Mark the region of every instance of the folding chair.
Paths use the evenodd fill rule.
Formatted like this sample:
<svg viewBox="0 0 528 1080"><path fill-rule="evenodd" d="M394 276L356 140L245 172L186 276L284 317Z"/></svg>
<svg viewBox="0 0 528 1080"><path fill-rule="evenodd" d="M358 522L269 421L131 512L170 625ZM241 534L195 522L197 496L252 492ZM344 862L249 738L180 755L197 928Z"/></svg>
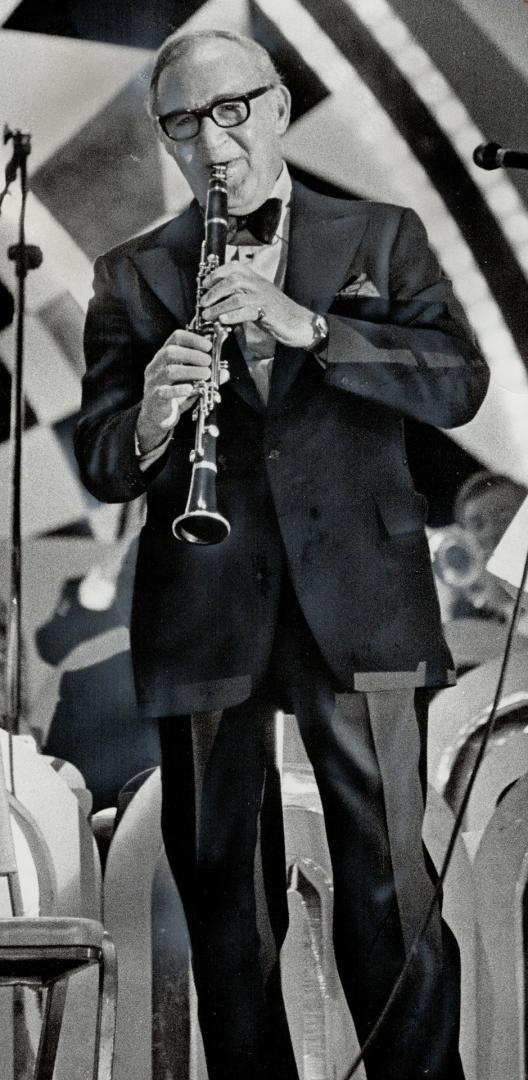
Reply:
<svg viewBox="0 0 528 1080"><path fill-rule="evenodd" d="M10 801L0 748L0 876L7 879L12 917L0 918L0 985L25 986L44 989L45 997L40 1037L33 1080L53 1080L53 1076L67 993L69 976L92 965L98 965L99 974L93 1073L93 1080L111 1080L114 1048L117 989L117 965L114 945L100 922L88 918L43 916L34 918L23 915L23 905L11 824Z"/></svg>

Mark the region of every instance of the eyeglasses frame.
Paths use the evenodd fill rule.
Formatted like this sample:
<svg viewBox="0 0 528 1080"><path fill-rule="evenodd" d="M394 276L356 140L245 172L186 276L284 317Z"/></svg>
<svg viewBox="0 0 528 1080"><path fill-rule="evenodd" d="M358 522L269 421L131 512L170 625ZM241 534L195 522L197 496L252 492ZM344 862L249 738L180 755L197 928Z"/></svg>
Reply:
<svg viewBox="0 0 528 1080"><path fill-rule="evenodd" d="M156 114L156 119L159 124L164 135L172 142L184 142L196 138L200 131L202 119L207 116L219 127L225 130L240 126L247 121L251 113L250 102L270 90L279 85L279 83L274 82L257 88L245 94L236 94L219 97L207 106L193 110L175 110L163 115ZM247 109L247 114L244 119L234 124L225 125L219 124L212 114L217 105L226 104L230 102L243 102ZM183 116L195 116L198 121L198 128L195 134L179 139L169 135L164 126L168 120L178 115Z"/></svg>

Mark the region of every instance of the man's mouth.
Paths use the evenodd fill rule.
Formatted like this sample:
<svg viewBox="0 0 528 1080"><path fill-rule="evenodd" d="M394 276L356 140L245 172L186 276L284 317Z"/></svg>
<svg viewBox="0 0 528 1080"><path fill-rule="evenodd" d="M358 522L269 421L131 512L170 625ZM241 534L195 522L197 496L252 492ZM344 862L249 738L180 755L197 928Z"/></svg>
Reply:
<svg viewBox="0 0 528 1080"><path fill-rule="evenodd" d="M242 157L237 157L232 159L210 162L209 167L221 165L225 166L229 172L237 170L241 166L245 159Z"/></svg>

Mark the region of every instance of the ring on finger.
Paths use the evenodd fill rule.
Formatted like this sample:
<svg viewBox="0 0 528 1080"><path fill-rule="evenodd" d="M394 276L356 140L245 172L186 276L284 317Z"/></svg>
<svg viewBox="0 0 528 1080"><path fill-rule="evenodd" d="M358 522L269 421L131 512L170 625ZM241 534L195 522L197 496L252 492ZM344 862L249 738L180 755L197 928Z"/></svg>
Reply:
<svg viewBox="0 0 528 1080"><path fill-rule="evenodd" d="M258 322L262 321L265 316L265 312L262 307L258 307L255 322Z"/></svg>

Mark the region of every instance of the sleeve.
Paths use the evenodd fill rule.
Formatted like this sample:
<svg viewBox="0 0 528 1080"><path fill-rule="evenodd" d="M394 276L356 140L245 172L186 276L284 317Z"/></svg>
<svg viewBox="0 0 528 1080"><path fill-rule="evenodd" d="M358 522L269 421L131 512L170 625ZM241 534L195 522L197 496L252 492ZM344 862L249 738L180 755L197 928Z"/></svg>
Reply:
<svg viewBox="0 0 528 1080"><path fill-rule="evenodd" d="M169 442L173 434L169 434L160 444L150 451L142 451L139 442L136 429L135 436L135 450L136 456L140 459L139 463L141 471L144 472L152 464L166 452Z"/></svg>
<svg viewBox="0 0 528 1080"><path fill-rule="evenodd" d="M489 380L488 368L478 349L462 309L428 244L425 228L413 210L403 210L389 256L389 298L360 297L333 305L328 314L329 335L326 353L326 383L334 387L354 394L426 423L447 428L459 426L472 419L484 398Z"/></svg>
<svg viewBox="0 0 528 1080"><path fill-rule="evenodd" d="M84 337L86 372L83 378L81 412L74 439L75 451L83 481L92 495L104 502L127 502L143 494L154 476L162 469L167 455L162 454L146 467L136 453L135 432L142 398L144 369L152 357L152 348L140 341L132 326L125 297L134 291L134 282L127 279L125 267L110 266L104 256L95 262L94 295L88 306Z"/></svg>

